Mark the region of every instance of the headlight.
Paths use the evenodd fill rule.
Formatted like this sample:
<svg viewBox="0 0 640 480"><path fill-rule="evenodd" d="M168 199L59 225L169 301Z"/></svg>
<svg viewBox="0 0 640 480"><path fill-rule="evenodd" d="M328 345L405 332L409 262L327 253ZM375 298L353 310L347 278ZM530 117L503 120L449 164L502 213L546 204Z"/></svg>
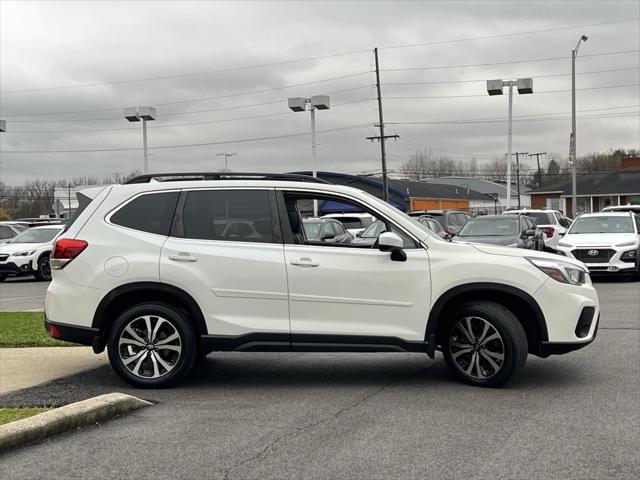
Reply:
<svg viewBox="0 0 640 480"><path fill-rule="evenodd" d="M561 261L538 258L526 257L527 260L542 271L555 280L559 282L575 285L581 285L585 283L588 276L588 272L582 268L567 262Z"/></svg>
<svg viewBox="0 0 640 480"><path fill-rule="evenodd" d="M24 251L11 254L15 257L20 257L33 255L36 251L37 250L33 250L29 251Z"/></svg>
<svg viewBox="0 0 640 480"><path fill-rule="evenodd" d="M570 244L565 243L561 242L559 242L558 245L560 247L571 248L574 247Z"/></svg>

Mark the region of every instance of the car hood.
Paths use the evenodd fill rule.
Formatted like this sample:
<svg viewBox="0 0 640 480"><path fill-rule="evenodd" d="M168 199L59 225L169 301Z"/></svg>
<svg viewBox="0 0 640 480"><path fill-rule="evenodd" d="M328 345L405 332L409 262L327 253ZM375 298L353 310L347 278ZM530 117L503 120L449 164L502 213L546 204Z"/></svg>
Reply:
<svg viewBox="0 0 640 480"><path fill-rule="evenodd" d="M503 247L499 246L476 244L469 244L474 248L479 251L487 254L496 255L526 258L524 257L535 258L541 258L556 261L561 261L573 264L582 268L587 269L583 262L556 254L519 248Z"/></svg>
<svg viewBox="0 0 640 480"><path fill-rule="evenodd" d="M634 241L638 242L638 235L631 233L598 233L594 234L566 234L560 242L574 246L611 246Z"/></svg>
<svg viewBox="0 0 640 480"><path fill-rule="evenodd" d="M9 254L17 253L22 251L35 250L43 246L50 244L51 243L7 243L0 245L0 253Z"/></svg>
<svg viewBox="0 0 640 480"><path fill-rule="evenodd" d="M463 242L485 244L505 246L520 242L517 236L466 236L464 237L454 237L452 241L459 243Z"/></svg>

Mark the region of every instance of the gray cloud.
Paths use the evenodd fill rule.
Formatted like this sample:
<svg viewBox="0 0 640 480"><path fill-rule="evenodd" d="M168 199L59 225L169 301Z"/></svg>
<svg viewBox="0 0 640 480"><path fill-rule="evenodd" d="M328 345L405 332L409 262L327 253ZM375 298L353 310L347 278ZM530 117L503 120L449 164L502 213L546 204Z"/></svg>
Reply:
<svg viewBox="0 0 640 480"><path fill-rule="evenodd" d="M371 126L318 134L321 168L349 172L379 169L379 146L363 138L377 133L372 126L377 120L375 101L352 103L373 97L371 74L287 89L214 99L205 98L279 87L371 70L373 46L384 47L519 32L640 17L640 5L637 1L381 2L29 2L3 1L0 5L0 118L6 118L8 132L0 136L0 150L82 150L141 147L140 125L126 123L118 107L149 104L158 106L158 120L149 124L150 147L216 142L301 133L309 130L309 115L289 112L285 98L366 87L332 95L333 109L317 113L319 131L364 124ZM570 121L570 92L542 93L570 89L570 76L547 76L570 73L570 52L582 32L591 38L579 51L577 88L640 83L639 53L591 57L593 53L640 49L639 24L630 22L499 38L380 50L385 113L389 132L401 135L399 142L389 142L389 166L396 169L411 153L424 148L465 160L475 155L479 161L504 154L506 147L506 123L391 125L397 123L506 118L508 98L486 96L484 79L533 76L535 95L514 97L514 150L567 153ZM288 171L311 168L310 137L304 136L252 142L150 150L153 171L219 169L224 163L218 152L237 151L230 164L236 170ZM578 152L640 147L640 87L578 91L578 111L627 105L631 108L578 113L583 117L630 112L630 116L578 119ZM13 185L33 176L69 177L79 175L107 175L142 167L141 150L102 152L29 154L1 153L2 180ZM365 52L268 67L150 81L10 94L16 90L107 82L265 64L359 50ZM392 69L486 63L565 56L563 60L434 70L388 71ZM556 113L564 119L525 121L520 116ZM57 115L16 115L66 111L111 110ZM631 70L588 74L584 72L623 68ZM446 98L397 99L391 97L428 97L450 96ZM476 79L480 81L464 83L432 84ZM260 118L226 121L253 115ZM429 85L390 85L421 82ZM268 102L273 104L232 108Z"/></svg>

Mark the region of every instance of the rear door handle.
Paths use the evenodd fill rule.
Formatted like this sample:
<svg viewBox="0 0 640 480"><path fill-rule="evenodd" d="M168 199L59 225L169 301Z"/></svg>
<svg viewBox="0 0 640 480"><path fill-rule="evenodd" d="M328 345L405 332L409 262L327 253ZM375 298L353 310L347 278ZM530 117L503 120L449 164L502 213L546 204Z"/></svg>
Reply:
<svg viewBox="0 0 640 480"><path fill-rule="evenodd" d="M306 257L295 260L291 260L290 263L291 265L303 267L318 267L320 263L313 262L311 258Z"/></svg>
<svg viewBox="0 0 640 480"><path fill-rule="evenodd" d="M186 252L180 252L179 254L175 255L169 255L169 259L173 261L186 262L196 262L197 258L193 256Z"/></svg>

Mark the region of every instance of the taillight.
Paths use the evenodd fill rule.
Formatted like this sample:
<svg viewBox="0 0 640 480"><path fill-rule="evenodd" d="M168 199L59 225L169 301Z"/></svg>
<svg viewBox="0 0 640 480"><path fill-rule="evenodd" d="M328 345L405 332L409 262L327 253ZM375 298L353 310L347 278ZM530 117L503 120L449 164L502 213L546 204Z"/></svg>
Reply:
<svg viewBox="0 0 640 480"><path fill-rule="evenodd" d="M549 238L553 237L555 230L553 227L540 227L540 230L545 234L547 238Z"/></svg>
<svg viewBox="0 0 640 480"><path fill-rule="evenodd" d="M50 265L52 269L61 269L80 254L88 245L88 242L81 240L60 238L54 244L53 252L50 259Z"/></svg>

